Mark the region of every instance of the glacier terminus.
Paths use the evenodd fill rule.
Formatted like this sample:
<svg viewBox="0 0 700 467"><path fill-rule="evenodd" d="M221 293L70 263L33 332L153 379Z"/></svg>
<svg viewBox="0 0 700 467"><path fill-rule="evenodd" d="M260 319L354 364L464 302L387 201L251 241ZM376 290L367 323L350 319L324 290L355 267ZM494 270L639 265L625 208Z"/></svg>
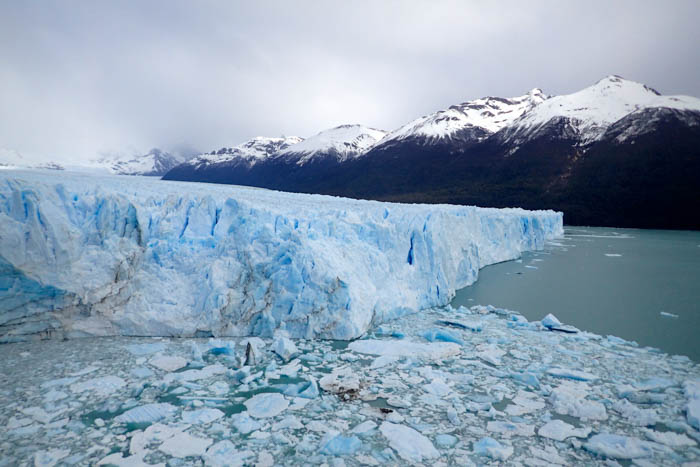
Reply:
<svg viewBox="0 0 700 467"><path fill-rule="evenodd" d="M456 290L475 282L480 267L516 258L525 250L541 249L546 240L563 234L562 213L513 209L490 209L449 205L408 205L269 191L255 188L157 181L139 177L97 176L39 171L0 171L0 337L4 343L38 337L125 336L271 336L280 328L292 337L307 338L356 339L371 326L412 312L449 303Z"/></svg>

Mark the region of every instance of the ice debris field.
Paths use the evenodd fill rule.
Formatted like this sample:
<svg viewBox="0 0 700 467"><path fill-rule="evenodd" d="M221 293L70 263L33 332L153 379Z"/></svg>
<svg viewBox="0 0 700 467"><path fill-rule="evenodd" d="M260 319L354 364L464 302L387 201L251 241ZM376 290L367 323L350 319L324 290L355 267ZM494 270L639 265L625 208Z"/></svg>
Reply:
<svg viewBox="0 0 700 467"><path fill-rule="evenodd" d="M360 337L371 326L412 312L449 303L456 290L475 282L480 267L518 257L524 250L541 249L545 241L563 233L561 213L550 211L503 210L456 206L404 205L270 191L252 188L162 181L146 178L6 170L0 172L0 342L18 341L33 337L136 336L272 336L276 329L285 329L292 337L347 339Z"/></svg>
<svg viewBox="0 0 700 467"><path fill-rule="evenodd" d="M371 329L365 337L351 342L313 339L291 340L280 330L274 338L140 338L108 337L5 344L0 362L0 465L214 465L480 465L484 464L551 465L634 463L643 466L675 465L700 463L700 370L687 357L671 356L610 336L597 336L560 323L553 315L532 323L516 312L485 306L454 309L448 306L411 315Z"/></svg>
<svg viewBox="0 0 700 467"><path fill-rule="evenodd" d="M479 305L454 309L448 303L455 289L474 282L480 267L519 256L562 233L560 213L386 204L249 189L106 177L87 180L74 175L0 171L0 331L5 345L0 346L0 466L29 465L209 465L539 465L697 465L700 461L700 368L686 357L669 355L614 337L586 333L549 315L533 323L514 311ZM85 337L81 339L37 339L43 337Z"/></svg>

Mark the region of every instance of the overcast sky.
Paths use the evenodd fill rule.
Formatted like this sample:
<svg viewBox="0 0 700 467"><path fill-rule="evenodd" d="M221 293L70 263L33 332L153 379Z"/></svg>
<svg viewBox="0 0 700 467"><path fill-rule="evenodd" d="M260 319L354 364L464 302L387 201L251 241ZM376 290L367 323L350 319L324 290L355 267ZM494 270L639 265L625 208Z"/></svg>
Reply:
<svg viewBox="0 0 700 467"><path fill-rule="evenodd" d="M664 94L700 95L700 1L540 1L489 2L449 1L217 1L84 1L0 1L0 147L64 162L90 159L102 152L188 144L202 150L235 145L253 136L309 135L342 123L359 123L390 130L414 118L463 101L487 95L516 96L538 86L550 95L574 92L611 73L650 85Z"/></svg>

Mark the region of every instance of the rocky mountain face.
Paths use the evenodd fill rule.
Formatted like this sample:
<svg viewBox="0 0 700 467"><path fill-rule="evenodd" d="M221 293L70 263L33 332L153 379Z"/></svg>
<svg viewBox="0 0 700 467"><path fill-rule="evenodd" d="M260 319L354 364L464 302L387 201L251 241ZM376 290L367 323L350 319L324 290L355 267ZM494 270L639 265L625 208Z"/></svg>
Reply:
<svg viewBox="0 0 700 467"><path fill-rule="evenodd" d="M563 211L567 225L700 229L700 208L697 194L700 175L700 99L686 96L664 96L645 85L611 75L574 94L549 97L537 88L521 97L505 99L489 97L460 104L413 121L381 137L380 131L371 135L359 125L352 131L327 131L274 153L252 166L233 165L230 161L211 160L205 173L194 169L191 163L176 167L163 178L241 184L283 190L407 202L464 204L499 207L517 206L532 209L550 208ZM309 141L316 152L297 150ZM333 144L317 144L316 140L333 140ZM318 137L328 132L336 138ZM357 144L357 135L362 135L363 144ZM349 148L344 154L337 148Z"/></svg>

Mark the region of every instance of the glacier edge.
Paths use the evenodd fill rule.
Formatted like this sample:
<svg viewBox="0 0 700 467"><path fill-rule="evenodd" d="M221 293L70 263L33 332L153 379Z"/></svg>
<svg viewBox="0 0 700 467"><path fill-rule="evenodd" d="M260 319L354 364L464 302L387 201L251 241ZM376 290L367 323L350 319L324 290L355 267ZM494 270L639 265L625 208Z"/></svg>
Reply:
<svg viewBox="0 0 700 467"><path fill-rule="evenodd" d="M564 234L561 212L440 205L408 205L279 192L242 187L158 181L136 177L102 176L15 170L0 172L0 341L7 342L32 338L122 335L193 336L270 336L276 329L285 328L292 337L346 339L360 337L372 323L383 322L409 312L447 304L457 290L474 282L483 266L519 257L523 251L542 248L546 240Z"/></svg>

